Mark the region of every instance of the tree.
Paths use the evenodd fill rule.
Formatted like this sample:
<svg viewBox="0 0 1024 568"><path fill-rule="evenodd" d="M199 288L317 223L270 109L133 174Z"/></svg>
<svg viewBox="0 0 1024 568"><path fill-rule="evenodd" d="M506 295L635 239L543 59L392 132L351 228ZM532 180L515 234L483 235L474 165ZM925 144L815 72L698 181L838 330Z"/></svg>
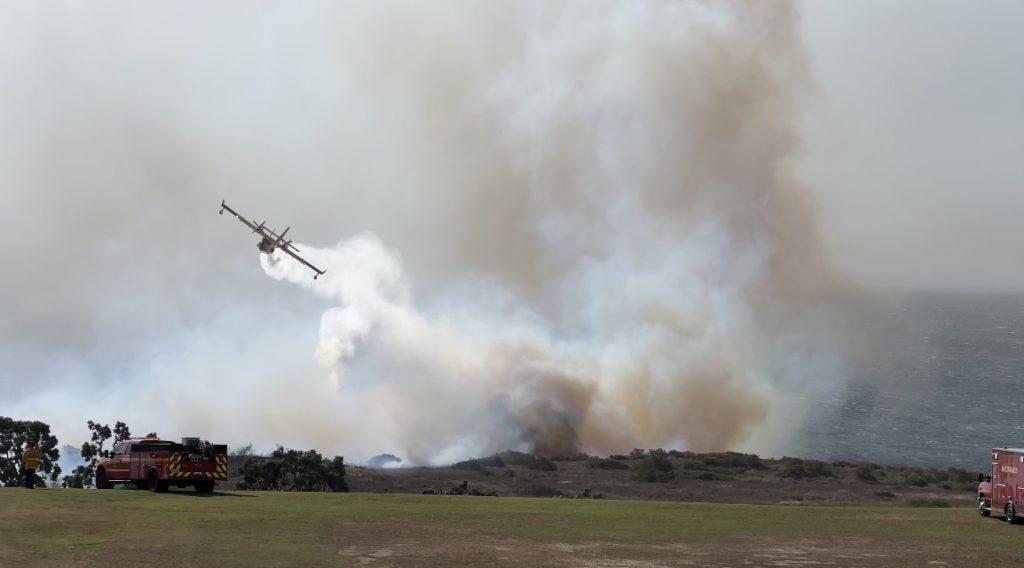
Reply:
<svg viewBox="0 0 1024 568"><path fill-rule="evenodd" d="M314 450L300 451L279 446L268 458L248 457L241 468L242 481L238 482L238 488L244 490L322 491L329 492L348 492L348 487L345 478L344 458L339 456L329 460Z"/></svg>
<svg viewBox="0 0 1024 568"><path fill-rule="evenodd" d="M117 421L113 430L114 438L114 444L119 443L125 441L131 437L131 435L128 427L123 421Z"/></svg>
<svg viewBox="0 0 1024 568"><path fill-rule="evenodd" d="M50 481L56 481L62 471L57 462L59 458L58 439L50 433L50 425L39 421L22 421L0 416L0 485L9 486L19 485L23 482L22 457L24 446L28 441L35 441L43 453L37 473L37 483L44 485L46 480L38 472L46 474Z"/></svg>
<svg viewBox="0 0 1024 568"><path fill-rule="evenodd" d="M235 449L228 455L232 456L243 457L250 457L256 455L252 442L246 445Z"/></svg>
<svg viewBox="0 0 1024 568"><path fill-rule="evenodd" d="M124 422L117 421L112 432L111 427L90 420L86 423L91 433L90 441L82 444L81 451L81 457L86 463L75 468L71 474L63 478L63 487L80 488L93 486L97 461L102 454L104 443L114 435L115 443L121 442L130 437L129 428Z"/></svg>
<svg viewBox="0 0 1024 568"><path fill-rule="evenodd" d="M648 451L647 455L634 462L631 467L631 474L633 478L639 481L654 482L667 482L672 480L674 476L673 464L669 459L666 452L661 449L652 449Z"/></svg>

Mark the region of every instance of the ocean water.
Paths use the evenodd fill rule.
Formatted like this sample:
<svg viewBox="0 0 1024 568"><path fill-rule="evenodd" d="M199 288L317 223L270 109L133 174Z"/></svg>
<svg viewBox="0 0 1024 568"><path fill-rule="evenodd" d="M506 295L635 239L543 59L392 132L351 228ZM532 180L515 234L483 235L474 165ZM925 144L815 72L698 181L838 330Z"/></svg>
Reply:
<svg viewBox="0 0 1024 568"><path fill-rule="evenodd" d="M1024 296L991 296L913 293L883 310L868 310L862 318L849 323L851 335L870 337L871 349L848 358L848 379L837 395L812 402L817 410L801 429L802 455L829 460L847 459L935 467L955 466L975 470L987 469L989 448L1005 446L1024 447Z"/></svg>

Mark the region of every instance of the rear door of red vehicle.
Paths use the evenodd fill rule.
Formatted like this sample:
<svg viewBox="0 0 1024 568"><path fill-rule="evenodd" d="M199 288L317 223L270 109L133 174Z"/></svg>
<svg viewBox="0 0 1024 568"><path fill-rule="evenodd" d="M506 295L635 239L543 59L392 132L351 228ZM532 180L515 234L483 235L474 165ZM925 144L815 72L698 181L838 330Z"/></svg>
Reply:
<svg viewBox="0 0 1024 568"><path fill-rule="evenodd" d="M150 468L155 467L160 471L160 465L167 465L170 457L174 452L175 445L171 442L158 440L154 441L147 440L133 445L133 455L131 468L133 479L146 479Z"/></svg>
<svg viewBox="0 0 1024 568"><path fill-rule="evenodd" d="M137 480L141 480L146 479L148 466L155 461L152 457L154 455L146 445L142 443L137 443L131 445L130 452L130 479Z"/></svg>
<svg viewBox="0 0 1024 568"><path fill-rule="evenodd" d="M1024 454L1007 454L1007 468L1008 474L1006 478L1008 489L1008 493L1007 498L1013 500L1018 514L1024 514L1024 479Z"/></svg>
<svg viewBox="0 0 1024 568"><path fill-rule="evenodd" d="M1017 481L1017 476L1015 472L1014 461L1015 455L1004 450L994 450L992 456L993 471L992 490L993 494L992 505L993 510L999 512L1003 511L1007 503L1015 497Z"/></svg>

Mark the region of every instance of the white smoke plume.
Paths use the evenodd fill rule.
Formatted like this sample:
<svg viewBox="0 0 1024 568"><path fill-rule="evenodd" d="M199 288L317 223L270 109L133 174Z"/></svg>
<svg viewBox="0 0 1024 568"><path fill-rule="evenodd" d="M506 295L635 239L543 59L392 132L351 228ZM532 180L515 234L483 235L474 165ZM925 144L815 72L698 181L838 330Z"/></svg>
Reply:
<svg viewBox="0 0 1024 568"><path fill-rule="evenodd" d="M833 389L841 380L823 300L835 287L806 194L791 174L800 108L808 89L808 64L799 38L797 5L789 2L682 1L365 2L288 5L276 19L228 27L246 5L194 5L210 12L209 24L184 37L176 30L195 21L188 8L139 7L121 28L116 5L75 18L56 18L24 52L49 54L34 67L16 66L27 82L64 78L68 88L16 92L50 126L23 130L35 149L30 181L58 196L32 207L63 214L48 239L103 252L78 271L58 291L86 316L94 289L119 300L95 317L99 329L116 331L82 350L146 341L148 349L127 355L121 347L91 361L84 382L75 368L63 373L100 408L145 430L167 427L235 441L279 442L365 456L388 450L414 463L438 462L510 448L559 453L581 450L604 453L659 446L707 450L782 450L803 416L801 399ZM286 219L312 242L358 235L326 249L300 244L303 255L329 272L319 280L285 256L262 259L268 275L306 287L333 304L321 317L318 344L302 332L310 304L271 282L253 283L232 242L209 252L231 230L212 212L222 196L242 212ZM41 321L28 304L16 307L20 333ZM33 413L45 398L25 395L11 412ZM98 81L105 69L115 69L125 80ZM114 288L93 275L118 273ZM68 416L67 432L87 416ZM48 396L82 400L54 389Z"/></svg>
<svg viewBox="0 0 1024 568"><path fill-rule="evenodd" d="M489 8L476 7L461 15L419 13L413 36L377 35L395 13L370 10L382 22L358 40L376 45L353 64L365 87L398 111L409 198L425 200L423 212L445 214L457 227L487 224L474 240L436 254L474 258L479 250L499 253L475 264L490 267L491 277L454 273L428 293L417 294L398 254L369 233L327 249L299 246L327 275L314 282L308 269L277 253L263 263L272 278L294 282L338 303L322 315L316 357L350 407L382 409L391 421L377 429L382 447L399 449L417 463L442 461L509 448L555 453L669 446L705 450L773 447L793 422L794 394L835 385L834 355L804 335L819 316L811 303L830 284L808 204L786 170L794 145L792 126L804 80L802 55L795 37L796 14L788 3L640 3L518 4L475 54L445 47L443 26L475 18L491 26ZM411 60L381 60L396 52L415 54Z"/></svg>

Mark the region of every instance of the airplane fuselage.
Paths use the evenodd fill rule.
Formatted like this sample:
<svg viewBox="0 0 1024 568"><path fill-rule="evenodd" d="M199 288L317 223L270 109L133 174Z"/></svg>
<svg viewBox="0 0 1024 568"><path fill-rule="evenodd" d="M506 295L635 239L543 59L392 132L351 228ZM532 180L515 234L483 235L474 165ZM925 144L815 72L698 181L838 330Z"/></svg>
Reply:
<svg viewBox="0 0 1024 568"><path fill-rule="evenodd" d="M257 245L260 251L266 254L270 254L274 252L276 246L274 242L268 238L264 237Z"/></svg>

